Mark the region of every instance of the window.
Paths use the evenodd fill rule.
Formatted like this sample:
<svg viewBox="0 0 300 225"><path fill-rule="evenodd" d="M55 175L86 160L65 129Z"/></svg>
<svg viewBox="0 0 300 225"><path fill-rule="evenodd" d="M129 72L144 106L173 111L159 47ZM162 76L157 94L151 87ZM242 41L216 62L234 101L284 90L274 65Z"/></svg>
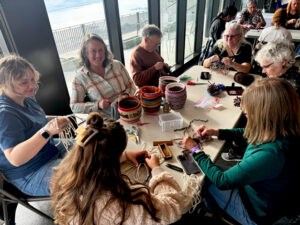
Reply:
<svg viewBox="0 0 300 225"><path fill-rule="evenodd" d="M161 42L161 55L164 59L166 63L167 63L171 66L175 65L176 43L176 26L177 4L177 0L161 0L160 3L160 17L161 15L160 21L161 25L160 28L162 32L163 36Z"/></svg>
<svg viewBox="0 0 300 225"><path fill-rule="evenodd" d="M187 0L187 6L186 23L186 27L185 46L185 54L184 58L186 58L190 55L193 54L194 50L195 31L196 21L196 20L197 0Z"/></svg>
<svg viewBox="0 0 300 225"><path fill-rule="evenodd" d="M76 73L76 71L79 67L78 61L79 57L79 51L82 39L86 34L95 33L102 37L106 44L109 45L107 28L106 27L105 15L102 1L96 0L83 0L75 1L63 0L59 1L51 0L45 0L46 7L57 49L59 55L65 78L69 92L70 94L72 81Z"/></svg>
<svg viewBox="0 0 300 225"><path fill-rule="evenodd" d="M10 54L8 49L4 38L1 29L0 32L0 58L1 58Z"/></svg>
<svg viewBox="0 0 300 225"><path fill-rule="evenodd" d="M131 54L135 47L142 41L142 36L141 32L144 26L148 24L148 9L147 0L118 0L119 8L120 20L122 36L124 53L125 65L129 72L129 65Z"/></svg>

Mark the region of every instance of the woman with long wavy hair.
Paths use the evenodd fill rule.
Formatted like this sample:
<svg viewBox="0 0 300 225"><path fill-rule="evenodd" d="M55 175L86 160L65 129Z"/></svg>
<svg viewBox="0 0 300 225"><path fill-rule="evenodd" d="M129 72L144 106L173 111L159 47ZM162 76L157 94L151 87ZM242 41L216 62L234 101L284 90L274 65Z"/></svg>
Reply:
<svg viewBox="0 0 300 225"><path fill-rule="evenodd" d="M87 120L87 126L79 133L77 142L72 150L68 153L66 157L55 170L51 185L51 194L56 224L78 224L82 225L101 224L168 224L174 222L180 218L182 213L182 195L180 187L170 174L162 170L159 166L159 161L157 155L149 155L144 151L124 151L127 144L127 138L125 130L119 122L106 121L104 122L100 114L95 112L90 114ZM148 186L141 184L133 184L127 176L121 174L120 166L120 162L129 159L137 164L136 159L143 156L147 164L152 170L152 178Z"/></svg>
<svg viewBox="0 0 300 225"><path fill-rule="evenodd" d="M300 156L299 146L300 128L300 105L297 93L291 84L287 81L281 78L266 78L254 83L246 89L242 96L241 103L241 107L247 118L247 124L245 128L225 129L220 129L208 128L202 125L197 131L199 136L203 137L216 136L221 140L235 140L247 138L248 144L246 151L241 162L232 167L227 170L224 170L213 163L207 155L198 147L196 142L190 137L186 137L183 142L185 147L191 151L207 179L202 188L202 194L206 198L209 208L213 210L219 207L241 224L272 224L281 217L287 215L287 213L295 213L299 214L299 189L300 185L299 181L300 169L298 160Z"/></svg>

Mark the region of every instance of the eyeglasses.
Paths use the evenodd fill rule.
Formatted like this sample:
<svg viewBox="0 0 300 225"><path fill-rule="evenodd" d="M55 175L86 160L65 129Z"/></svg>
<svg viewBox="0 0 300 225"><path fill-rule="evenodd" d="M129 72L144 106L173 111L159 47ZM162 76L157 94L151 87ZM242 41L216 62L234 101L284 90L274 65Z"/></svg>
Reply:
<svg viewBox="0 0 300 225"><path fill-rule="evenodd" d="M225 39L227 39L231 38L232 39L241 34L236 34L234 35L224 35Z"/></svg>
<svg viewBox="0 0 300 225"><path fill-rule="evenodd" d="M264 66L261 66L262 69L267 69L272 65L275 63L273 62L269 64Z"/></svg>
<svg viewBox="0 0 300 225"><path fill-rule="evenodd" d="M161 42L160 40L155 42L155 41L150 38L147 39L149 40L154 44L158 46L162 43Z"/></svg>

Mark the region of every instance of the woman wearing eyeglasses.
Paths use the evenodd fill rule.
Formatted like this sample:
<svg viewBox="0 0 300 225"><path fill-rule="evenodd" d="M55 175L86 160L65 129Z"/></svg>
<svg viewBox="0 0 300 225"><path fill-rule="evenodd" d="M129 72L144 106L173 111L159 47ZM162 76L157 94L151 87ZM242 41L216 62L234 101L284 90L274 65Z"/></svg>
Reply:
<svg viewBox="0 0 300 225"><path fill-rule="evenodd" d="M244 38L243 31L241 25L234 23L228 25L223 35L223 39L218 40L212 50L209 54L208 58L204 60L203 66L208 68L215 62L222 64L224 64L231 69L241 72L248 73L251 67L251 54L252 48L250 44Z"/></svg>
<svg viewBox="0 0 300 225"><path fill-rule="evenodd" d="M245 30L252 29L257 29L265 26L266 24L266 23L263 16L261 11L259 10L257 10L257 2L254 0L248 0L247 5L247 9L246 9L241 13L239 22L241 25Z"/></svg>
<svg viewBox="0 0 300 225"><path fill-rule="evenodd" d="M286 41L282 41L280 42L270 42L263 46L261 50L256 54L255 60L259 63L262 68L262 72L266 74L269 77L279 77L285 79L291 83L296 90L300 97L300 73L298 72L298 68L294 66L295 60L295 55L294 46L292 42Z"/></svg>

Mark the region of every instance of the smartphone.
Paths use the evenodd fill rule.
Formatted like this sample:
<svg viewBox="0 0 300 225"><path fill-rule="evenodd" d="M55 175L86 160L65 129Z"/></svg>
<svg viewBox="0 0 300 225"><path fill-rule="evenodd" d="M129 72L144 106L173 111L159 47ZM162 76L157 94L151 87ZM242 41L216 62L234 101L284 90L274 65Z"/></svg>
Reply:
<svg viewBox="0 0 300 225"><path fill-rule="evenodd" d="M195 161L189 153L188 154L184 153L185 154L179 155L177 157L187 175L196 174L201 172L201 170Z"/></svg>
<svg viewBox="0 0 300 225"><path fill-rule="evenodd" d="M209 80L210 78L210 73L208 72L201 72L201 74L200 78L205 80Z"/></svg>

